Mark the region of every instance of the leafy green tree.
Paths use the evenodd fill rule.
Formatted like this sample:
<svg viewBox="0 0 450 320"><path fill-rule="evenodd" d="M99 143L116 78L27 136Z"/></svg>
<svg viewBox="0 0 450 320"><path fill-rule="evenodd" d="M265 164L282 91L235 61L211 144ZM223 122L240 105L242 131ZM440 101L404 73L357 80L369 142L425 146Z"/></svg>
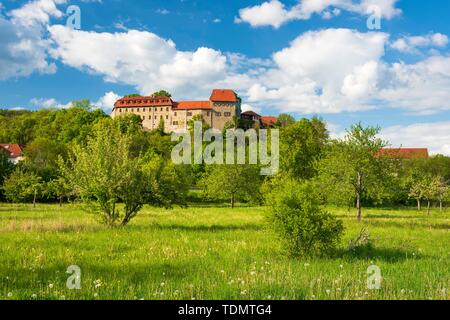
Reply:
<svg viewBox="0 0 450 320"><path fill-rule="evenodd" d="M294 257L301 257L319 255L325 255L331 253L339 243L341 237L344 229L342 222L332 215L320 208L317 198L317 191L310 181L299 182L291 178L279 176L272 181L270 192L266 194L266 202L270 209L269 221L282 240L289 254Z"/></svg>
<svg viewBox="0 0 450 320"><path fill-rule="evenodd" d="M321 181L321 188L328 198L340 198L350 200L350 196L356 199L357 220L361 220L362 203L363 195L377 198L384 193L384 187L390 177L389 168L389 160L382 157L378 156L380 149L386 146L386 142L377 138L380 128L370 127L364 128L360 123L351 127L344 139L337 140L333 142L324 156L318 163L317 167L319 174L319 181Z"/></svg>
<svg viewBox="0 0 450 320"><path fill-rule="evenodd" d="M153 153L141 154L136 155L132 153L133 135L129 132L123 133L117 121L106 120L98 124L93 135L88 141L86 146L76 145L71 148L71 155L66 163L60 160L60 166L63 177L77 196L88 205L89 210L100 215L103 221L107 224L113 226L120 220L123 226L127 224L137 215L144 204L149 204L166 206L180 200L161 186L162 177L165 177L164 165L161 165L161 157ZM119 202L125 205L122 213L119 208Z"/></svg>
<svg viewBox="0 0 450 320"><path fill-rule="evenodd" d="M206 172L200 183L200 185L204 188L206 196L213 199L222 200L229 199L232 208L235 207L236 200L252 201L256 201L260 200L260 195L259 191L261 183L260 169L255 165L241 165L237 164L231 165L224 164L222 165L212 165L206 167Z"/></svg>
<svg viewBox="0 0 450 320"><path fill-rule="evenodd" d="M6 177L11 174L11 173L14 169L14 165L8 160L8 157L6 153L0 150L0 199L3 199L4 195L3 194L3 190L1 187Z"/></svg>
<svg viewBox="0 0 450 320"><path fill-rule="evenodd" d="M141 97L141 95L136 93L132 93L134 94L129 94L124 97Z"/></svg>
<svg viewBox="0 0 450 320"><path fill-rule="evenodd" d="M279 127L286 127L295 123L295 118L288 114L283 114L285 113L278 115L276 126Z"/></svg>
<svg viewBox="0 0 450 320"><path fill-rule="evenodd" d="M289 126L282 128L280 132L280 168L282 172L296 179L309 179L315 176L316 172L314 165L315 161L320 157L323 149L327 141L328 135L325 126L320 127L312 121L307 119L301 119L301 120Z"/></svg>
<svg viewBox="0 0 450 320"><path fill-rule="evenodd" d="M81 99L79 100L75 100L71 102L71 106L75 108L78 108L86 110L90 110L91 108L91 103L89 99Z"/></svg>
<svg viewBox="0 0 450 320"><path fill-rule="evenodd" d="M25 202L32 200L34 208L36 204L37 197L41 195L44 189L42 178L31 172L26 172L20 169L16 169L9 177L5 179L3 187L5 194L6 198L11 201L16 203Z"/></svg>
<svg viewBox="0 0 450 320"><path fill-rule="evenodd" d="M154 92L152 95L156 97L166 97L170 98L172 96L168 91L164 90L159 90L161 91Z"/></svg>

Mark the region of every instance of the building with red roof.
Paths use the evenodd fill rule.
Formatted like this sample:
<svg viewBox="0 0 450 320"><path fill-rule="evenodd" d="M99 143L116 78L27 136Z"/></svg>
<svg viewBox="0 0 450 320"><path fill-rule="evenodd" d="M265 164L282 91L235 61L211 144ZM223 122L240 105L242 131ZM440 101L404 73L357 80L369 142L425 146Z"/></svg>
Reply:
<svg viewBox="0 0 450 320"><path fill-rule="evenodd" d="M169 97L141 96L124 97L118 100L115 104L112 113L112 117L130 114L137 114L142 120L143 127L148 130L152 130L158 128L161 122L164 121L164 131L169 132L188 129L188 122L197 116L201 116L206 123L211 127L222 131L226 124L241 116L241 100L233 90L227 89L213 89L209 100L197 101L174 101Z"/></svg>
<svg viewBox="0 0 450 320"><path fill-rule="evenodd" d="M17 144L0 144L0 152L2 152L6 153L10 162L16 164L21 161L23 160L23 152L21 147Z"/></svg>

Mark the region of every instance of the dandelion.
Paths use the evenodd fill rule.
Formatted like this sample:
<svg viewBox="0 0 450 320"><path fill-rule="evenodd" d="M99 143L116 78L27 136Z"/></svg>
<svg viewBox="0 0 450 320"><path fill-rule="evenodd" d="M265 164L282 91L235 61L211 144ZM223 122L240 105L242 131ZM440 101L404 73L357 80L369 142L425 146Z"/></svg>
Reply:
<svg viewBox="0 0 450 320"><path fill-rule="evenodd" d="M225 271L223 270L221 270L221 273L225 273Z"/></svg>
<svg viewBox="0 0 450 320"><path fill-rule="evenodd" d="M63 294L61 297L60 295L60 300L65 300L65 296Z"/></svg>
<svg viewBox="0 0 450 320"><path fill-rule="evenodd" d="M304 267L307 267L311 265L308 263L304 263Z"/></svg>
<svg viewBox="0 0 450 320"><path fill-rule="evenodd" d="M343 267L342 263L340 266L341 270Z"/></svg>
<svg viewBox="0 0 450 320"><path fill-rule="evenodd" d="M252 276L255 276L257 274L255 273L257 272L254 271L250 272L251 277Z"/></svg>
<svg viewBox="0 0 450 320"><path fill-rule="evenodd" d="M328 294L330 294L331 290L327 289L326 292Z"/></svg>
<svg viewBox="0 0 450 320"><path fill-rule="evenodd" d="M54 286L54 284L50 283L49 286L49 287L51 290Z"/></svg>
<svg viewBox="0 0 450 320"><path fill-rule="evenodd" d="M6 295L10 298L11 298L13 294L10 292Z"/></svg>
<svg viewBox="0 0 450 320"><path fill-rule="evenodd" d="M246 290L242 290L244 291L241 291L241 295L245 295L246 294Z"/></svg>
<svg viewBox="0 0 450 320"><path fill-rule="evenodd" d="M271 298L272 300L272 296L270 295L266 297L270 300Z"/></svg>
<svg viewBox="0 0 450 320"><path fill-rule="evenodd" d="M401 289L401 293L404 294L405 293L405 289Z"/></svg>
<svg viewBox="0 0 450 320"><path fill-rule="evenodd" d="M163 281L160 285L161 287L165 286L165 283Z"/></svg>
<svg viewBox="0 0 450 320"><path fill-rule="evenodd" d="M98 297L98 293L94 293L94 297L97 298Z"/></svg>
<svg viewBox="0 0 450 320"><path fill-rule="evenodd" d="M32 294L31 297L32 299L36 299L37 297L37 295L36 294Z"/></svg>

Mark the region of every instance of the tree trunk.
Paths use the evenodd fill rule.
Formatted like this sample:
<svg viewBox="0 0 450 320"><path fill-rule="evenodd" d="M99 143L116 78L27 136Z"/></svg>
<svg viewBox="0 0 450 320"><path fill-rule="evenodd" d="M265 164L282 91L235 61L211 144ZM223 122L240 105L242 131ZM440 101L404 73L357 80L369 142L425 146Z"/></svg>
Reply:
<svg viewBox="0 0 450 320"><path fill-rule="evenodd" d="M357 217L358 222L362 221L361 220L361 205L362 187L362 178L360 173L358 172L357 197L356 201Z"/></svg>
<svg viewBox="0 0 450 320"><path fill-rule="evenodd" d="M234 209L235 205L235 196L233 193L231 196L231 208Z"/></svg>
<svg viewBox="0 0 450 320"><path fill-rule="evenodd" d="M429 199L428 201L427 210L427 214L430 215L430 207L431 203Z"/></svg>
<svg viewBox="0 0 450 320"><path fill-rule="evenodd" d="M62 206L62 196L60 196L59 199L60 200L59 203L60 209Z"/></svg>
<svg viewBox="0 0 450 320"><path fill-rule="evenodd" d="M439 201L440 211L441 213L443 210L443 202L442 197Z"/></svg>
<svg viewBox="0 0 450 320"><path fill-rule="evenodd" d="M361 220L361 196L359 192L357 194L356 206L357 212L357 217L359 223Z"/></svg>
<svg viewBox="0 0 450 320"><path fill-rule="evenodd" d="M33 208L36 208L36 204L37 190L34 191L33 204Z"/></svg>
<svg viewBox="0 0 450 320"><path fill-rule="evenodd" d="M419 199L417 199L417 203L418 211L421 211L421 200Z"/></svg>

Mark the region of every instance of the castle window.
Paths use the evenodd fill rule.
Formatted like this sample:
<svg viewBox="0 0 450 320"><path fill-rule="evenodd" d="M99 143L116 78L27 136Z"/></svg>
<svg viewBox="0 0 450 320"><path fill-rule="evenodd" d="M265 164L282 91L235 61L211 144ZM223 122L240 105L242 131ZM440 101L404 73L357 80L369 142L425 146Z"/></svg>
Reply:
<svg viewBox="0 0 450 320"><path fill-rule="evenodd" d="M160 111L163 111L163 108L160 108Z"/></svg>
<svg viewBox="0 0 450 320"><path fill-rule="evenodd" d="M131 112L134 112L134 109L132 107Z"/></svg>
<svg viewBox="0 0 450 320"><path fill-rule="evenodd" d="M141 111L139 110L141 109L137 108L137 112Z"/></svg>
<svg viewBox="0 0 450 320"><path fill-rule="evenodd" d="M143 110L144 114L146 110L144 107Z"/></svg>
<svg viewBox="0 0 450 320"><path fill-rule="evenodd" d="M177 112L174 112L174 116L177 116Z"/></svg>
<svg viewBox="0 0 450 320"><path fill-rule="evenodd" d="M208 110L207 115L208 116L210 116L210 112Z"/></svg>
<svg viewBox="0 0 450 320"><path fill-rule="evenodd" d="M224 115L226 117L230 117L231 115L231 113L229 112L225 112Z"/></svg>
<svg viewBox="0 0 450 320"><path fill-rule="evenodd" d="M218 117L222 116L222 113L221 112L216 112L216 116L220 116Z"/></svg>
<svg viewBox="0 0 450 320"><path fill-rule="evenodd" d="M166 109L167 113L169 110L169 108L167 106Z"/></svg>
<svg viewBox="0 0 450 320"><path fill-rule="evenodd" d="M166 120L170 118L168 117L170 116L166 115Z"/></svg>
<svg viewBox="0 0 450 320"><path fill-rule="evenodd" d="M142 120L145 120L145 116L142 116Z"/></svg>
<svg viewBox="0 0 450 320"><path fill-rule="evenodd" d="M178 125L178 121L173 121L173 125L176 126Z"/></svg>
<svg viewBox="0 0 450 320"><path fill-rule="evenodd" d="M190 116L188 117L192 116L192 112L187 112L187 116Z"/></svg>

